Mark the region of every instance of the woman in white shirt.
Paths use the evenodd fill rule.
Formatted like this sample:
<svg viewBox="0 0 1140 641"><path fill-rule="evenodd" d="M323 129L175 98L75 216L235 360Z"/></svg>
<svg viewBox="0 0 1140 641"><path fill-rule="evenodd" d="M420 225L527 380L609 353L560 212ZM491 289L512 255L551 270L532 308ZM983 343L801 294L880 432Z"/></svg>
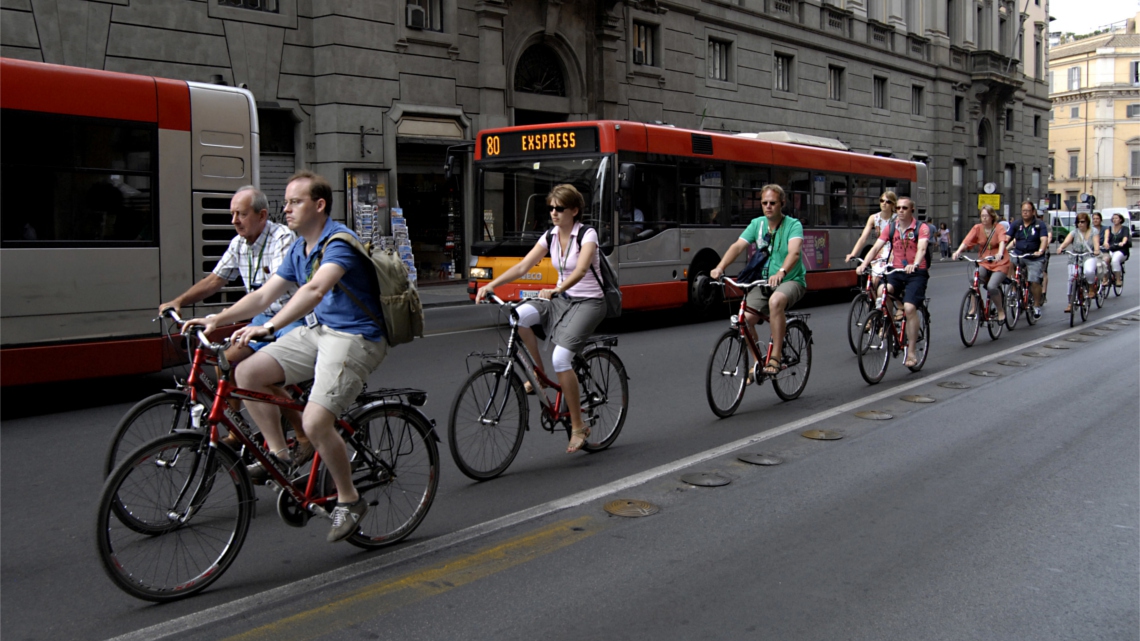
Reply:
<svg viewBox="0 0 1140 641"><path fill-rule="evenodd" d="M555 288L539 290L539 298L518 307L519 334L537 365L542 363L533 327L539 324L555 346L552 357L553 366L571 418L572 430L567 453L573 453L582 448L590 434L581 417L579 387L572 365L573 357L585 347L586 340L606 315L603 290L596 277L600 272L597 231L588 227L578 242L582 224L579 219L585 206L583 197L573 185L563 184L554 187L546 198L554 228L542 236L529 253L518 263L477 291L476 303L493 293L496 286L512 282L529 272L548 252L559 275Z"/></svg>

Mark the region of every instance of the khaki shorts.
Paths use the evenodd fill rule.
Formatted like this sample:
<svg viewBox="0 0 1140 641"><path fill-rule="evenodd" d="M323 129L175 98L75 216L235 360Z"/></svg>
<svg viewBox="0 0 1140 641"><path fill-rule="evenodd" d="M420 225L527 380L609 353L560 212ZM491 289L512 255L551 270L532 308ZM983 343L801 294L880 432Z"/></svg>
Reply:
<svg viewBox="0 0 1140 641"><path fill-rule="evenodd" d="M336 331L319 324L316 328L301 327L259 350L275 359L285 372L285 384L296 384L312 378L314 382L309 399L339 416L351 405L362 389L367 378L384 360L388 348L386 341L372 342L359 335Z"/></svg>
<svg viewBox="0 0 1140 641"><path fill-rule="evenodd" d="M786 279L774 290L787 296L788 302L785 309L789 309L802 299L806 292L806 287L797 281ZM761 287L756 287L749 292L746 298L747 306L757 310L765 316L769 316L770 312L768 302L768 297L763 294Z"/></svg>

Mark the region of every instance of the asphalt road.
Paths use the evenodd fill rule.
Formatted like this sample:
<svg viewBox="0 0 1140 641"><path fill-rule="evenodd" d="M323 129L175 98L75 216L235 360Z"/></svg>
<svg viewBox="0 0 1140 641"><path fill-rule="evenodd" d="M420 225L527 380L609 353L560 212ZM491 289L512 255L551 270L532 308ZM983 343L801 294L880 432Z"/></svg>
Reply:
<svg viewBox="0 0 1140 641"><path fill-rule="evenodd" d="M668 474L635 486L622 480L796 421L805 422L870 395L929 380L954 367L1068 329L1055 301L1040 323L964 349L958 340L955 314L965 286L965 266L936 266L931 288L935 343L923 373L911 374L895 360L881 385L865 386L842 331L846 304L807 308L815 334L815 364L804 397L782 404L768 387L750 388L735 417L717 421L705 403L702 380L709 350L725 321L691 322L675 312L632 316L610 326L631 377L631 413L619 441L603 454L566 456L563 438L533 428L507 475L485 484L471 483L444 457L439 497L418 532L391 551L371 554L324 542L323 521L299 530L281 525L266 489L241 556L216 585L196 598L160 607L141 603L116 590L98 569L91 532L103 450L116 422L133 401L164 382L160 377L22 391L15 401L5 390L0 475L1 634L7 639L103 639L144 629L137 638L156 638L159 624L211 639L267 622L240 610L268 590L287 597L291 610L342 594L351 586L328 581L359 571L364 586L391 580L521 537L522 559L507 573L475 571L470 586L389 610L380 622L368 620L368 606L350 618L365 639L384 631L431 638L565 636L637 637L649 629L676 639L719 634L712 606L679 619L685 601L712 594L755 617L758 635L779 621L780 638L834 638L850 628L852 638L875 638L872 625L883 625L885 639L915 622L901 597L945 602L930 620L948 630L967 618L1016 628L1029 607L1008 600L1012 587L995 576L1029 571L1024 555L1003 566L995 561L1017 543L1019 521L997 523L952 506L971 480L987 481L966 493L968 505L1000 505L1012 488L1040 546L1089 547L1088 566L1103 557L1125 570L1095 576L1121 603L1106 617L1136 633L1136 538L1138 335L1134 323L955 397L881 426L831 414L816 425L855 431L839 443L811 443L791 432L763 443L787 452L790 465L760 469L725 463L737 481L724 490L693 490ZM373 386L414 386L429 390L427 413L444 425L452 396L466 374L466 353L496 348L498 332L457 330L396 349L370 381ZM1052 455L1086 491L1085 478L1120 500L1096 508L1057 504L1060 488L1047 483L1037 495L1022 479L1043 471L1045 455L1023 459L1004 444L1031 441L1034 434L1053 444ZM662 505L662 514L639 521L607 519L599 510L599 489L610 484ZM1124 413L1095 423L1127 427L1116 435L1086 430L1090 444L1064 437L1066 426L1111 400L1122 399ZM487 523L584 493L592 497L580 506L497 528ZM1050 634L1023 638L1097 638L1062 633L1085 620L1077 607L1052 612ZM1093 516L1113 519L1128 548L1112 554L1111 539L1075 527ZM1125 294L1091 316L1089 324L1138 305L1137 286L1131 281ZM586 520L567 531L590 539L589 545L540 530L577 518ZM1120 390L1090 383L1111 378L1097 363L1119 363ZM690 501L696 492L720 492L738 502ZM558 554L525 552L533 532ZM862 569L834 566L841 551L861 557ZM781 603L784 619L761 615L756 603ZM795 567L801 575L799 586L783 593L777 587ZM883 614L879 621L838 618L836 611ZM985 572L933 572L936 559L951 570L964 563ZM237 613L220 628L195 628L226 613ZM1065 519L1045 520L1038 504L1061 510ZM630 625L612 635L597 626L619 620ZM729 598L760 575L764 586ZM487 313L446 308L458 328L464 313ZM323 577L318 598L308 592L313 576ZM1071 373L1083 372L1089 382L1082 392ZM817 617L793 616L817 603ZM1080 595L1100 594L1090 578ZM997 412L986 392L1006 400ZM879 585L888 573L901 579L892 586ZM1060 411L1069 406L1079 411L1067 422ZM447 548L461 531L472 536ZM496 583L520 572L519 583ZM972 638L931 634L909 638Z"/></svg>

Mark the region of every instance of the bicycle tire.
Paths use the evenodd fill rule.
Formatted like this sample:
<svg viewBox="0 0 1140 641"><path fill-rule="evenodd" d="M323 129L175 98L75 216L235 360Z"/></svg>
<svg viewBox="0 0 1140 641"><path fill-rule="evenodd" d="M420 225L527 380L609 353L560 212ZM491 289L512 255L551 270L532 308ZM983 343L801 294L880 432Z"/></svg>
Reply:
<svg viewBox="0 0 1140 641"><path fill-rule="evenodd" d="M1092 303L1084 292L1080 296L1081 303L1080 310L1080 316L1082 322L1086 321L1089 313L1091 309Z"/></svg>
<svg viewBox="0 0 1140 641"><path fill-rule="evenodd" d="M1097 309L1101 309L1108 296L1111 286L1105 279L1097 285L1095 301Z"/></svg>
<svg viewBox="0 0 1140 641"><path fill-rule="evenodd" d="M812 352L811 332L803 320L793 320L787 323L783 342L781 370L773 379L773 386L777 395L785 402L798 398L806 387L811 372Z"/></svg>
<svg viewBox="0 0 1140 641"><path fill-rule="evenodd" d="M959 327L960 339L966 347L971 347L975 342L980 329L980 317L982 313L981 304L981 300L976 291L971 289L967 291L964 297L960 308L959 319ZM974 311L973 318L969 318L969 311L972 305Z"/></svg>
<svg viewBox="0 0 1140 641"><path fill-rule="evenodd" d="M1019 288L1016 283L1010 284L1011 283L1003 284L1003 300L1006 310L1006 319L1005 323L1008 330L1014 330L1017 322L1020 318L1022 312L1021 297L1022 296Z"/></svg>
<svg viewBox="0 0 1140 641"><path fill-rule="evenodd" d="M1123 290L1123 280L1124 274L1122 270L1121 274L1120 283L1118 285L1114 274L1112 280L1112 285L1115 297L1121 297Z"/></svg>
<svg viewBox="0 0 1140 641"><path fill-rule="evenodd" d="M611 350L602 347L586 351L581 358L586 369L578 373L582 419L592 432L581 449L591 453L601 451L613 444L620 433L627 416L628 406L628 376L625 368L619 357Z"/></svg>
<svg viewBox="0 0 1140 641"><path fill-rule="evenodd" d="M874 302L865 294L867 293L860 291L853 300L849 311L847 325L847 330L849 345L853 353L858 354L858 346L860 330L861 328L859 324L862 320L872 308Z"/></svg>
<svg viewBox="0 0 1140 641"><path fill-rule="evenodd" d="M452 404L448 422L448 444L453 460L463 474L474 480L485 481L496 477L507 469L518 453L529 416L528 404L523 386L515 374L506 382L503 377L506 364L489 362L471 374L460 388ZM484 416L490 402L498 401L500 392L505 392L498 416L488 425Z"/></svg>
<svg viewBox="0 0 1140 641"><path fill-rule="evenodd" d="M732 415L741 403L747 382L749 370L748 350L738 329L729 329L719 338L709 358L706 377L706 395L710 408L717 417L726 418Z"/></svg>
<svg viewBox="0 0 1140 641"><path fill-rule="evenodd" d="M915 350L916 364L908 368L913 372L917 372L921 370L927 359L929 351L929 343L931 335L930 326L930 315L925 305L921 305L916 310L920 320Z"/></svg>
<svg viewBox="0 0 1140 641"><path fill-rule="evenodd" d="M155 394L136 403L120 420L115 430L104 458L103 472L104 478L108 477L126 454L159 437L172 433L176 430L185 430L192 429L189 394L182 392L168 391Z"/></svg>
<svg viewBox="0 0 1140 641"><path fill-rule="evenodd" d="M1024 309L1024 315L1027 322L1030 326L1036 325L1038 319L1033 312L1032 305L1033 301L1031 287L1027 282L1024 287L1020 286L1019 287L1023 295L1022 306ZM1044 298L1044 293L1042 295Z"/></svg>
<svg viewBox="0 0 1140 641"><path fill-rule="evenodd" d="M1069 295L1069 305L1070 327L1075 327L1076 319L1080 312L1079 310L1080 302L1080 295L1079 290L1080 286L1079 282L1073 287L1073 291Z"/></svg>
<svg viewBox="0 0 1140 641"><path fill-rule="evenodd" d="M869 384L876 384L881 381L888 367L891 354L894 326L881 309L875 309L870 312L863 322L863 329L860 336L859 359L859 368L861 376Z"/></svg>
<svg viewBox="0 0 1140 641"><path fill-rule="evenodd" d="M399 403L384 403L362 413L352 423L356 435L350 448L350 459L353 464L353 483L360 495L369 504L369 510L360 519L357 530L346 540L352 545L365 549L381 548L401 541L417 528L429 511L437 492L440 473L438 449L431 425L416 410ZM353 449L361 440L373 455L387 466L369 464L368 459Z"/></svg>
<svg viewBox="0 0 1140 641"><path fill-rule="evenodd" d="M204 434L179 433L161 437L134 450L108 477L98 501L95 527L96 551L105 572L116 586L137 598L160 603L184 598L205 589L223 574L242 548L253 513L254 493L242 463L229 449L211 448ZM149 523L166 519L170 526L143 533L118 519L116 505L128 505L133 513L147 513ZM170 518L170 514L182 514L186 522Z"/></svg>
<svg viewBox="0 0 1140 641"><path fill-rule="evenodd" d="M988 317L987 322L987 331L992 340L997 340L1001 335L1005 322L998 320L998 311L997 307L987 295L985 302Z"/></svg>

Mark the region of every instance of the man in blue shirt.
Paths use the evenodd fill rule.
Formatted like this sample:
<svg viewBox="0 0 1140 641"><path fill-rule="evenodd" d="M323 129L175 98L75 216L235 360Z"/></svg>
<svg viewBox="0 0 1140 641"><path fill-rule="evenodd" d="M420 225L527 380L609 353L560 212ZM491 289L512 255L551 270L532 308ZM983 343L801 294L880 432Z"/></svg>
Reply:
<svg viewBox="0 0 1140 641"><path fill-rule="evenodd" d="M1036 209L1031 202L1024 202L1021 208L1021 222L1011 224L1009 234L1013 241L1012 252L1025 257L1019 258L1011 256L1012 261L1027 270L1027 276L1034 301L1032 312L1035 318L1040 318L1040 307L1042 303L1042 283L1045 261L1042 256L1048 252L1049 230L1036 216Z"/></svg>
<svg viewBox="0 0 1140 641"><path fill-rule="evenodd" d="M254 354L235 371L239 387L270 394L270 386L283 381L288 385L312 378L314 382L303 416L304 429L326 465L337 488L338 500L327 541L342 541L357 531L359 522L367 510L367 504L353 485L346 444L335 429L335 418L343 413L359 393L368 375L380 365L387 351L380 309L373 291L376 286L373 264L343 241L325 242L333 233L352 231L330 218L332 187L323 177L306 170L293 175L285 190L285 223L299 236L276 273L264 285L214 317L192 321L211 331L216 326L251 318L295 283L299 288L286 305L262 326L249 325L234 333L234 340L241 345L260 339L291 322L304 318L306 324ZM288 465L290 455L281 429L278 407L264 403L246 404L272 453ZM356 305L342 288L346 288L370 308L367 312Z"/></svg>

